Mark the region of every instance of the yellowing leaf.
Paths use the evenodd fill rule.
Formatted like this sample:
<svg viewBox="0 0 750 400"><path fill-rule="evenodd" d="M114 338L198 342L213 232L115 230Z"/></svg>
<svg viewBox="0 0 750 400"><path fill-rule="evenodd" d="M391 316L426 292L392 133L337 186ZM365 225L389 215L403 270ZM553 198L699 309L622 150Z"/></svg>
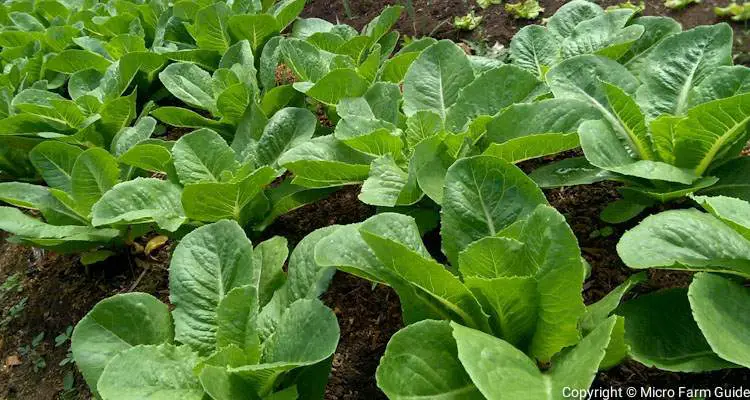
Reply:
<svg viewBox="0 0 750 400"><path fill-rule="evenodd" d="M145 247L145 251L144 252L146 256L149 256L153 251L157 250L165 245L169 239L167 236L159 235L154 237L148 241Z"/></svg>

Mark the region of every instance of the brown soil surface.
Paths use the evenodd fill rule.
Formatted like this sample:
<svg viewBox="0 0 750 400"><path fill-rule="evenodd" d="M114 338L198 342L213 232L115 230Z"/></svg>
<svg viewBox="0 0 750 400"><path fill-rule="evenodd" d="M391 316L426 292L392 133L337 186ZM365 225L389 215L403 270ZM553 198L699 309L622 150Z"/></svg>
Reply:
<svg viewBox="0 0 750 400"><path fill-rule="evenodd" d="M347 399L386 399L384 395L377 387L375 381L375 373L380 359L391 336L402 327L400 304L396 293L388 287L380 285L374 287L370 282L340 272L336 274L329 290L323 297L326 304L332 307L338 318L341 331L341 338L333 362L332 374L327 387L325 398L330 400Z"/></svg>
<svg viewBox="0 0 750 400"><path fill-rule="evenodd" d="M116 257L88 268L82 267L77 255L62 255L24 247L6 242L3 233L0 242L0 285L11 275L18 274L22 277L22 291L0 298L0 312L6 316L10 308L23 298L27 298L26 305L22 312L5 326L0 326L0 399L54 399L64 395L68 398L89 398L89 392L82 378L71 364L64 366L58 365L66 356L70 343L55 347L55 337L74 325L99 301L107 297L121 292L140 291L152 294L165 301L168 297L167 282L167 265L172 246L169 242L151 258L140 256L128 256ZM19 348L31 344L34 337L44 332L44 339L35 349L35 355L23 356ZM61 393L64 377L71 372L75 373L75 388L66 394ZM34 371L35 362L43 359L47 367ZM21 365L8 365L16 356L21 361Z"/></svg>
<svg viewBox="0 0 750 400"><path fill-rule="evenodd" d="M327 198L312 204L307 205L282 216L266 229L259 240L263 240L275 236L282 236L287 239L290 248L294 248L298 242L314 230L331 225L343 225L360 222L375 214L375 208L359 201L357 197L360 190L360 186L348 186L333 193Z"/></svg>
<svg viewBox="0 0 750 400"><path fill-rule="evenodd" d="M0 235L0 285L10 276L18 272L22 278L22 291L0 296L0 310L3 316L24 297L28 297L25 309L6 326L0 326L0 399L30 399L91 398L79 374L72 392L62 394L63 378L75 368L58 365L65 357L69 343L55 348L53 338L78 321L97 301L114 294L134 290L150 293L164 300L167 296L167 266L171 243L152 260L134 256L117 258L88 268L81 266L77 256L60 255L33 250L8 243ZM375 384L374 373L389 337L402 326L398 299L393 290L338 272L323 299L336 312L341 328L341 337L326 395L326 399L384 399ZM606 225L597 216L606 203L617 198L616 185L607 183L546 191L551 204L564 214L578 237L584 256L593 266L592 276L586 283L584 295L588 303L596 301L633 273L617 257L615 246L622 233L632 225L614 226L612 234L605 237L599 234ZM402 34L419 37L429 35L437 37L507 45L513 34L521 27L538 21L523 21L510 18L501 6L492 6L485 11L475 7L473 0L413 0L414 14L405 13L396 27ZM279 235L285 236L292 246L313 230L324 226L362 221L374 213L374 209L359 202L357 198L358 188L350 186L326 199L283 216L263 233L264 238ZM675 374L646 368L634 362L629 362L599 375L594 386L712 387L716 385L750 386L750 375L746 370L723 371L709 374ZM359 28L379 13L383 6L401 2L397 0L349 0L353 18L347 17L342 0L310 0L303 15L348 23ZM677 19L686 27L719 22L711 11L714 5L726 5L726 1L706 0L680 11L666 10L660 1L646 1L646 15L668 15ZM674 272L651 273L650 281L634 291L640 293L666 287L685 286L690 281L690 274ZM458 32L452 25L453 16L466 14L472 7L485 18L481 27L472 32ZM34 372L32 357L22 357L19 348L30 343L42 331L46 336L35 351L47 364L46 368ZM745 24L733 24L735 31L735 51L750 52L750 42ZM544 17L551 15L564 1L543 1ZM432 247L439 246L439 239L432 231L427 242ZM185 132L173 130L168 137L174 140ZM599 3L605 6L619 2L607 0ZM18 356L21 365L14 365Z"/></svg>

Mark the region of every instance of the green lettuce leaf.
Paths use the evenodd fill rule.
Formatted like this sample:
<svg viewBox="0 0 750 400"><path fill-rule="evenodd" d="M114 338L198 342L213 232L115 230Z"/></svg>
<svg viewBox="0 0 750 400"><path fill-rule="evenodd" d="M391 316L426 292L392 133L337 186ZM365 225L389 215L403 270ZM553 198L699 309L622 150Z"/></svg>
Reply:
<svg viewBox="0 0 750 400"><path fill-rule="evenodd" d="M742 284L715 274L699 273L694 278L689 288L688 295L693 315L704 336L714 352L724 359L745 367L750 364L750 347L744 339L747 335L748 325L748 315L747 310L750 305L750 292Z"/></svg>
<svg viewBox="0 0 750 400"><path fill-rule="evenodd" d="M174 335L171 317L167 306L152 296L144 293L127 293L113 296L97 303L76 325L71 338L71 348L76 364L89 386L95 390L100 377L106 366L117 354L138 345L155 345L171 342Z"/></svg>
<svg viewBox="0 0 750 400"><path fill-rule="evenodd" d="M712 72L714 68L731 64L732 31L729 25L722 23L711 26L702 26L670 36L658 43L649 53L644 65L649 65L640 72L639 77L642 83L636 94L636 100L648 119L653 119L662 114L683 115L687 110L691 90Z"/></svg>
<svg viewBox="0 0 750 400"><path fill-rule="evenodd" d="M404 79L403 97L404 101L403 110L407 117L412 115L419 111L433 111L445 120L449 108L457 101L460 90L475 79L468 59L464 51L450 41L444 40L431 46L422 52L409 68Z"/></svg>
<svg viewBox="0 0 750 400"><path fill-rule="evenodd" d="M224 297L234 288L249 285L257 287L261 270L253 264L252 245L239 225L232 221L221 221L197 229L186 235L175 249L170 265L170 301L175 307L173 314L175 325L175 339L203 355L208 355L215 347L217 323L217 308Z"/></svg>
<svg viewBox="0 0 750 400"><path fill-rule="evenodd" d="M695 321L691 312L686 289L670 289L639 297L622 305L617 313L625 317L625 341L630 347L630 356L635 360L647 366L669 371L693 372L708 371L733 367L733 364L720 358L712 350Z"/></svg>
<svg viewBox="0 0 750 400"><path fill-rule="evenodd" d="M92 225L96 227L109 225L120 226L135 224L155 223L159 228L172 232L176 231L187 219L180 200L182 191L179 186L167 181L151 178L136 178L136 179L118 184L104 194L92 208Z"/></svg>
<svg viewBox="0 0 750 400"><path fill-rule="evenodd" d="M395 334L388 343L385 353L381 360L376 373L378 386L390 399L425 398L438 397L456 399L484 399L466 372L458 357L456 343L452 335L453 330L448 321L425 320L408 326Z"/></svg>
<svg viewBox="0 0 750 400"><path fill-rule="evenodd" d="M106 366L97 385L97 389L103 398L111 399L132 400L145 398L162 399L169 399L178 398L188 400L199 400L204 398L204 392L197 377L193 374L193 368L199 361L198 355L185 346L176 346L169 344L156 345L141 345L133 347L118 354Z"/></svg>
<svg viewBox="0 0 750 400"><path fill-rule="evenodd" d="M518 219L528 215L540 204L546 204L546 200L540 189L518 168L499 158L488 156L476 156L459 160L450 167L445 178L443 201L441 234L442 238L442 248L452 265L457 265L458 253L467 247L470 243L487 236L493 236Z"/></svg>

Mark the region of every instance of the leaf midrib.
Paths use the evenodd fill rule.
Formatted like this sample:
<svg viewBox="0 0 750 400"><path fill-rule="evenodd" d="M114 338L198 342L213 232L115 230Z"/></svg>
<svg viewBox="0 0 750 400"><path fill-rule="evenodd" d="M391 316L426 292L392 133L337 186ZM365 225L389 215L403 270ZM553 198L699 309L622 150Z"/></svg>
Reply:
<svg viewBox="0 0 750 400"><path fill-rule="evenodd" d="M60 165L59 165L49 157L45 156L44 158L51 164L67 178L69 183L73 180L70 173Z"/></svg>
<svg viewBox="0 0 750 400"><path fill-rule="evenodd" d="M729 137L733 137L736 132L742 127L743 128L747 126L748 122L750 122L750 112L745 118L740 121L735 123L733 127L725 132L723 135L720 135L699 163L695 170L696 174L700 176L706 171L720 150L724 145Z"/></svg>
<svg viewBox="0 0 750 400"><path fill-rule="evenodd" d="M494 225L494 221L489 211L482 195L481 188L478 182L474 171L472 169L472 177L474 184L476 188L477 195L479 202L484 214L486 224L490 232L491 236L495 236L497 232Z"/></svg>
<svg viewBox="0 0 750 400"><path fill-rule="evenodd" d="M682 115L685 111L684 109L687 105L689 94L698 68L705 60L706 49L714 40L716 35L714 34L705 42L700 47L700 55L697 62L693 66L692 70L680 91L674 111L675 111L674 115Z"/></svg>
<svg viewBox="0 0 750 400"><path fill-rule="evenodd" d="M440 59L437 59L437 69L439 73L438 81L439 85L439 98L441 110L441 116L444 122L446 118L447 112L447 108L445 102L444 90L443 77L443 71Z"/></svg>

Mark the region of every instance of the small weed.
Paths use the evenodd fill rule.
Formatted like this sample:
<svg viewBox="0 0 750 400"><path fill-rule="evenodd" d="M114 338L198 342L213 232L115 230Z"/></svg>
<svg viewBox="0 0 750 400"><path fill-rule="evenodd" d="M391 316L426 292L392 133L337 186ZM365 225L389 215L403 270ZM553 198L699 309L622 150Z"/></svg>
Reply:
<svg viewBox="0 0 750 400"><path fill-rule="evenodd" d="M26 306L29 297L24 297L18 301L18 302L8 309L7 313L0 320L0 327L5 327L12 321L20 316L23 312Z"/></svg>
<svg viewBox="0 0 750 400"><path fill-rule="evenodd" d="M346 16L350 19L354 18L349 1L350 0L342 0L342 1L345 11Z"/></svg>
<svg viewBox="0 0 750 400"><path fill-rule="evenodd" d="M31 344L20 347L19 351L21 355L32 362L33 366L34 372L44 369L47 365L45 359L36 351L44 339L45 333L43 332L33 338Z"/></svg>
<svg viewBox="0 0 750 400"><path fill-rule="evenodd" d="M16 273L6 278L4 282L0 286L0 302L4 299L6 295L21 293L23 290L23 275L20 273ZM24 297L15 304L11 306L5 314L0 313L0 327L5 327L13 320L20 316L25 308L28 300L28 298Z"/></svg>
<svg viewBox="0 0 750 400"><path fill-rule="evenodd" d="M71 337L73 329L72 326L68 326L65 331L56 337L55 338L55 347L59 347L65 344L70 342ZM62 366L73 363L74 361L70 347L69 347L65 358L58 365Z"/></svg>
<svg viewBox="0 0 750 400"><path fill-rule="evenodd" d="M77 390L75 387L75 376L73 371L69 371L63 379L63 389L60 393L58 397L59 400L73 400L79 398Z"/></svg>
<svg viewBox="0 0 750 400"><path fill-rule="evenodd" d="M415 36L418 34L417 28L416 15L415 10L413 4L413 0L405 0L404 5L407 12L408 17L411 19L413 32Z"/></svg>
<svg viewBox="0 0 750 400"><path fill-rule="evenodd" d="M69 325L64 332L59 335L55 337L55 347L58 347L64 344L70 340L73 329L73 327Z"/></svg>
<svg viewBox="0 0 750 400"><path fill-rule="evenodd" d="M16 273L6 278L6 279L0 286L0 302L6 294L16 293L20 293L23 289L22 283L23 277L21 273Z"/></svg>
<svg viewBox="0 0 750 400"><path fill-rule="evenodd" d="M602 228L594 231L590 233L590 238L600 238L598 237L604 238L608 237L614 234L614 229L610 226L606 226Z"/></svg>
<svg viewBox="0 0 750 400"><path fill-rule="evenodd" d="M75 376L73 371L69 371L65 376L63 380L63 389L59 395L59 400L70 400L78 398L78 393L75 387ZM65 331L58 335L54 339L56 348L70 343L73 330L73 326L68 326ZM65 357L59 364L59 366L72 365L74 362L72 352L69 346Z"/></svg>

